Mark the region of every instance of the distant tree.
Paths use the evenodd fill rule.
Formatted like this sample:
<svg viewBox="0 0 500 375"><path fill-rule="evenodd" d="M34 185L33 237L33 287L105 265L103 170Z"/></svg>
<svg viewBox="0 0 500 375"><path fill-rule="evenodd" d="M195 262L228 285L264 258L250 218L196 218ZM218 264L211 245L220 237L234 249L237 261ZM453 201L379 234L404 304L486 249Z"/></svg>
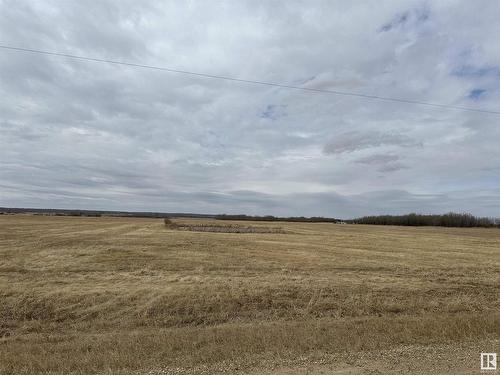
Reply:
<svg viewBox="0 0 500 375"><path fill-rule="evenodd" d="M405 215L389 215L367 216L347 221L351 223L362 224L389 225L418 226L433 226L456 227L492 227L496 224L494 220L487 218L479 218L467 213L454 213L450 212L442 215L425 215L413 213Z"/></svg>

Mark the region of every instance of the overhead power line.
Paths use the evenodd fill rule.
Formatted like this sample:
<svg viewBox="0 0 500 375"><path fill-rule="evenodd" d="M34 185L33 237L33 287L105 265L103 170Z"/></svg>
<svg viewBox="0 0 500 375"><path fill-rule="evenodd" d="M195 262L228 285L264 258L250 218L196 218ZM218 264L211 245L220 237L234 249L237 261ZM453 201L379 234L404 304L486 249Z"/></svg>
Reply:
<svg viewBox="0 0 500 375"><path fill-rule="evenodd" d="M84 56L33 49L4 45L0 45L0 49L25 52L89 61L112 64L132 67L149 69L169 72L200 77L214 79L250 84L267 86L297 90L312 92L324 93L337 95L392 102L421 105L424 106L441 108L500 115L500 111L459 106L429 102L382 96L326 89L312 88L307 87L283 84L273 82L245 79L226 76L208 74L164 67L141 64L89 57Z"/></svg>

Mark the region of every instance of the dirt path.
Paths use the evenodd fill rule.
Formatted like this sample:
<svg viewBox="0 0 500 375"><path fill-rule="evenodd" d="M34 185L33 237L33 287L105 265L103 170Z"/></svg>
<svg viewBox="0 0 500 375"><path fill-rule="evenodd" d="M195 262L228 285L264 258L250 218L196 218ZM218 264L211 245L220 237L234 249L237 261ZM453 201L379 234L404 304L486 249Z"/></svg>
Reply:
<svg viewBox="0 0 500 375"><path fill-rule="evenodd" d="M304 357L289 361L267 359L252 365L232 362L219 364L214 366L203 366L192 369L182 368L168 368L153 370L141 375L206 375L211 374L258 375L389 375L405 375L409 374L420 375L460 375L481 374L480 365L480 352L498 352L500 348L500 340L490 340L477 343L463 343L428 346L404 346L394 349L375 352L362 352L350 354L333 354L311 358ZM487 371L492 375L498 373L494 371Z"/></svg>
<svg viewBox="0 0 500 375"><path fill-rule="evenodd" d="M480 343L465 343L453 345L419 346L408 346L376 353L361 353L320 359L307 364L287 365L269 369L261 368L246 372L252 375L309 375L332 374L344 375L373 374L414 374L419 375L436 374L451 375L480 374L480 352L498 352L500 348L500 340L493 340ZM494 375L494 371L489 371Z"/></svg>

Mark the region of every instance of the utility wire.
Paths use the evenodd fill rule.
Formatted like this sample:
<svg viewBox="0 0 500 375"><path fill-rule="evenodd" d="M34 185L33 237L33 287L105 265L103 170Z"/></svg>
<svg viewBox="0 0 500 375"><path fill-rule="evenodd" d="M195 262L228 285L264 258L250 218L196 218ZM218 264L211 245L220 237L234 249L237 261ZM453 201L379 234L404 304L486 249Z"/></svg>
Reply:
<svg viewBox="0 0 500 375"><path fill-rule="evenodd" d="M258 85L268 86L312 92L324 93L368 99L419 105L433 107L491 114L500 115L500 111L482 109L421 101L374 95L326 89L311 88L263 81L236 78L227 76L215 75L163 67L112 60L89 57L78 55L69 54L17 47L0 44L0 48L6 50L26 52L45 55L69 58L74 59L119 65L156 70L207 78Z"/></svg>

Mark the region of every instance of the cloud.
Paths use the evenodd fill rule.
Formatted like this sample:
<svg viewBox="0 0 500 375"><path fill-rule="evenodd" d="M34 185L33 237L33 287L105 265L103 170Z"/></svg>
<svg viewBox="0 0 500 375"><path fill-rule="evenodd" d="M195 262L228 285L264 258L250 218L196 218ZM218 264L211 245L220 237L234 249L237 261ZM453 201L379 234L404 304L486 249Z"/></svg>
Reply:
<svg viewBox="0 0 500 375"><path fill-rule="evenodd" d="M386 164L388 163L397 161L399 158L399 156L391 154L373 154L375 155L371 155L357 159L355 162L363 164Z"/></svg>
<svg viewBox="0 0 500 375"><path fill-rule="evenodd" d="M384 165L379 168L378 169L379 172L393 172L398 171L403 169L407 169L409 168L405 165L401 163L391 163Z"/></svg>
<svg viewBox="0 0 500 375"><path fill-rule="evenodd" d="M405 12L401 14L396 16L392 21L383 25L380 29L380 31L385 32L389 31L398 26L403 25L407 22L409 16L409 12Z"/></svg>
<svg viewBox="0 0 500 375"><path fill-rule="evenodd" d="M385 132L375 131L361 132L351 131L334 136L324 147L324 152L327 154L340 154L346 152L351 152L364 149L390 145L390 146L411 147L419 145L420 143L401 133L392 131Z"/></svg>
<svg viewBox="0 0 500 375"><path fill-rule="evenodd" d="M425 7L418 7L409 11L405 11L393 17L391 21L381 26L379 32L388 32L394 29L399 28L406 26L410 23L417 25L424 22L428 20L430 16L430 12L429 8Z"/></svg>
<svg viewBox="0 0 500 375"><path fill-rule="evenodd" d="M356 163L364 164L374 166L378 166L377 171L379 172L386 173L398 171L403 169L407 169L408 167L402 163L398 162L399 156L392 154L376 154L372 155L369 155L355 160Z"/></svg>

